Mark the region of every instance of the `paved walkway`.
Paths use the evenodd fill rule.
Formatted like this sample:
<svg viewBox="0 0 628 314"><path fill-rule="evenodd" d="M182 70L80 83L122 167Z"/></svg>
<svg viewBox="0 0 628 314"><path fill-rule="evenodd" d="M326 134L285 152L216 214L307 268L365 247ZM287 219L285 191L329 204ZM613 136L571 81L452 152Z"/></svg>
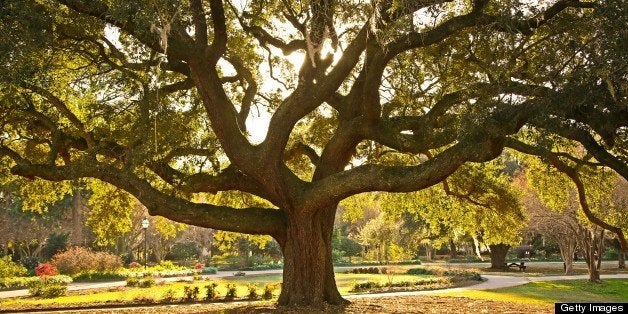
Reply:
<svg viewBox="0 0 628 314"><path fill-rule="evenodd" d="M414 291L385 293L354 295L347 295L346 298L364 298L388 296L400 296L429 295L470 290L486 290L510 287L526 284L530 282L587 279L589 275L557 276L536 276L532 277L518 276L488 275L482 275L487 281L471 286L457 288L423 291ZM73 291L90 289L109 288L121 287L126 285L126 281L116 281L114 282L83 282L73 283L68 286L68 291ZM28 289L21 289L23 290L0 291L0 298L6 298L28 296ZM203 276L210 278L223 278L232 276L236 271L220 271L215 274ZM244 272L248 275L269 274L275 274L283 272L280 270L248 271ZM609 279L613 278L628 279L628 274L611 274L609 275L601 275L601 279ZM182 280L191 280L191 277L171 277L169 278L158 279L168 282L172 282Z"/></svg>

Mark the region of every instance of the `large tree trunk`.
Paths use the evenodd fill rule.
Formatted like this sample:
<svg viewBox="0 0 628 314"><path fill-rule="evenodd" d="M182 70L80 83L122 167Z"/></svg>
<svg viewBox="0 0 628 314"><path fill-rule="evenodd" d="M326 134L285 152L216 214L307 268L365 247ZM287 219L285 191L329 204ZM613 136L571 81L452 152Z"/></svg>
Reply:
<svg viewBox="0 0 628 314"><path fill-rule="evenodd" d="M511 245L501 244L492 244L494 245L489 245L490 251L491 265L491 269L505 269L506 257L507 253Z"/></svg>
<svg viewBox="0 0 628 314"><path fill-rule="evenodd" d="M280 305L299 306L320 306L325 303L334 304L343 304L348 302L341 297L336 285L332 261L331 246L333 227L333 211L330 219L324 212L313 217L292 215L288 217L286 236L285 241L281 244L284 256L283 283L278 302Z"/></svg>

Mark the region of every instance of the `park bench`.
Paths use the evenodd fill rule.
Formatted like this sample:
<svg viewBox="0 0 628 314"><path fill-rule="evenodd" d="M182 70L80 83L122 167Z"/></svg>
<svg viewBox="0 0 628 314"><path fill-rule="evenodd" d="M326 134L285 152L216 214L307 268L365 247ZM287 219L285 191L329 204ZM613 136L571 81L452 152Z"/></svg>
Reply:
<svg viewBox="0 0 628 314"><path fill-rule="evenodd" d="M504 265L508 267L508 268L513 267L518 267L520 271L521 271L525 270L527 266L525 266L525 262L515 263L517 262L513 262L509 264Z"/></svg>

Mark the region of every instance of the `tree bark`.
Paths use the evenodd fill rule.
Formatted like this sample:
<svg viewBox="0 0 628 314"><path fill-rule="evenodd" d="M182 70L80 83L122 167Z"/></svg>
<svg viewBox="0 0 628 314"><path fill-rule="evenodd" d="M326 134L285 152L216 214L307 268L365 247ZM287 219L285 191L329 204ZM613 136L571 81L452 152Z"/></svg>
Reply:
<svg viewBox="0 0 628 314"><path fill-rule="evenodd" d="M564 236L562 239L558 239L558 243L560 250L561 256L564 263L564 267L565 275L569 275L573 272L573 268L574 254L577 245L575 237Z"/></svg>
<svg viewBox="0 0 628 314"><path fill-rule="evenodd" d="M584 259L587 265L589 277L589 281L596 283L600 283L601 282L597 259L600 258L599 254L596 255L596 250L599 249L598 242L599 240L596 233L596 230L588 230L583 228L581 231L580 243L584 254Z"/></svg>
<svg viewBox="0 0 628 314"><path fill-rule="evenodd" d="M511 245L501 244L495 244L489 245L490 251L491 269L504 269L506 261L506 255Z"/></svg>
<svg viewBox="0 0 628 314"><path fill-rule="evenodd" d="M450 252L450 258L453 259L457 258L457 248L455 243L453 239L451 239L449 240Z"/></svg>
<svg viewBox="0 0 628 314"><path fill-rule="evenodd" d="M341 297L336 285L332 261L332 253L333 214L329 224L330 217L320 212L314 215L288 215L289 222L287 227L285 241L281 244L284 256L283 284L278 301L279 305L298 306L312 306L319 307L326 303L333 304L344 304L349 303Z"/></svg>

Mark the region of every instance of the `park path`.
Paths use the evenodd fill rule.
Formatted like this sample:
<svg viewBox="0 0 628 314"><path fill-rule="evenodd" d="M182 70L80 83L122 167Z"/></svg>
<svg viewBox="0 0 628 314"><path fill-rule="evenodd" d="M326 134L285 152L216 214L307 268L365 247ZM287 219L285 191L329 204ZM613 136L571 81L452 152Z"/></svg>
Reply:
<svg viewBox="0 0 628 314"><path fill-rule="evenodd" d="M414 291L350 295L344 296L347 298L368 298L390 296L401 296L430 295L471 290L486 290L510 287L521 285L532 282L583 279L587 279L589 275L555 276L536 276L532 277L518 276L490 275L481 275L488 280L473 286L455 288L424 291ZM68 291L122 287L126 285L126 281L115 281L111 282L80 282L68 284ZM28 296L28 289L20 290L0 291L0 298L6 298ZM204 275L204 277L211 278L223 278L235 275L233 271L218 271L216 274ZM276 270L246 271L246 275L271 274L282 273L281 269ZM628 279L628 274L609 274L607 275L601 275L601 279L609 279L613 278ZM183 280L191 280L191 277L171 277L167 278L159 279L167 282L171 282Z"/></svg>

